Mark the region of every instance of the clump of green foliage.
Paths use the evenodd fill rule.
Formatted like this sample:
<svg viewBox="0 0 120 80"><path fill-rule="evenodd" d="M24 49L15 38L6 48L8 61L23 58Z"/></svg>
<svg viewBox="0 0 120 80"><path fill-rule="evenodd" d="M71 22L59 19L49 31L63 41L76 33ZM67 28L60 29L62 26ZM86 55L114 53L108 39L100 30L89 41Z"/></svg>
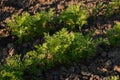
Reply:
<svg viewBox="0 0 120 80"><path fill-rule="evenodd" d="M86 36L84 36L80 33L78 33L68 32L64 27L61 31L57 32L51 36L49 34L45 34L45 43L41 44L43 45L38 45L34 46L37 48L35 50L27 52L21 62L20 57L20 55L16 55L11 57L8 57L5 62L0 68L0 79L5 80L22 80L26 70L29 71L30 74L36 75L37 71L44 70L46 70L58 64L61 64L75 62L79 61L79 59L81 59L86 58L86 59L91 57L95 55L95 49L96 45L101 41L94 41L91 37L90 35Z"/></svg>
<svg viewBox="0 0 120 80"><path fill-rule="evenodd" d="M120 22L117 22L115 26L114 25L113 29L107 31L107 35L108 39L110 45L115 46L119 46L120 42Z"/></svg>
<svg viewBox="0 0 120 80"><path fill-rule="evenodd" d="M91 35L84 36L80 33L75 33L74 36L75 36L74 40L68 49L67 54L68 55L70 59L68 60L78 61L80 59L89 59L89 58L94 56L95 54L96 48L95 50L96 46L97 43L93 40Z"/></svg>
<svg viewBox="0 0 120 80"><path fill-rule="evenodd" d="M74 30L76 28L80 30L81 30L81 27L88 22L85 20L87 19L89 15L88 12L86 8L83 4L78 4L80 5L74 5L70 6L65 10L61 12L60 17L60 23L63 23L64 25L64 27L68 28L70 30Z"/></svg>
<svg viewBox="0 0 120 80"><path fill-rule="evenodd" d="M14 55L16 56L6 58L6 60L2 66L0 66L0 80L22 80L22 78L23 72L25 68L23 64L20 59L20 56L18 55Z"/></svg>
<svg viewBox="0 0 120 80"><path fill-rule="evenodd" d="M94 16L99 15L99 13L103 13L101 14L103 15L107 18L111 16L115 13L120 13L120 1L118 0L114 0L110 1L108 4L108 2L104 2L98 3L96 7L94 7L92 11Z"/></svg>
<svg viewBox="0 0 120 80"><path fill-rule="evenodd" d="M18 42L21 42L19 43L33 39L36 35L38 36L43 34L45 32L49 32L51 28L52 29L53 29L56 27L52 24L54 24L54 21L57 25L57 23L60 24L65 25L62 27L65 27L71 30L76 29L76 28L80 30L83 25L87 23L86 19L88 18L88 12L86 8L81 4L77 5L73 5L67 8L66 10L62 11L60 15L59 16L55 16L54 13L54 9L50 9L48 12L42 11L32 16L28 13L26 12L21 15L13 15L11 19L7 21L7 24L11 30L12 35L14 35L18 37ZM56 21L54 20L58 20Z"/></svg>
<svg viewBox="0 0 120 80"><path fill-rule="evenodd" d="M11 30L12 35L14 35L18 37L18 42L20 42L20 43L24 41L27 41L33 39L36 35L40 35L49 30L51 26L49 24L53 19L53 15L54 13L52 9L51 10L47 12L43 11L40 12L33 16L32 16L28 13L26 12L21 15L14 15L11 17L13 18L7 21L7 25L9 26L12 31Z"/></svg>
<svg viewBox="0 0 120 80"><path fill-rule="evenodd" d="M120 1L118 0L112 0L112 2L116 8L116 5L120 11Z"/></svg>
<svg viewBox="0 0 120 80"><path fill-rule="evenodd" d="M115 13L120 13L120 1L118 0L112 0L111 3L110 1L108 5L106 5L106 10L104 12L105 16L108 17L109 17Z"/></svg>
<svg viewBox="0 0 120 80"><path fill-rule="evenodd" d="M48 67L48 68L55 65L57 63L62 63L66 62L68 58L67 59L67 54L65 54L66 50L72 42L74 39L74 34L72 33L67 33L69 32L65 30L67 29L63 29L59 32L58 32L52 36L50 36L47 34L46 33L45 40L46 40L45 43L44 43L41 45L37 45L36 48L38 50L34 51L33 51L27 54L27 56L33 54L33 53L37 55L37 58L38 56L41 61L42 59L42 64L45 65L43 68ZM27 61L32 58L27 58L28 59ZM26 55L25 58L26 59ZM37 61L39 61L38 59Z"/></svg>
<svg viewBox="0 0 120 80"><path fill-rule="evenodd" d="M109 3L109 5L107 2L107 4L103 2L100 3L99 2L97 6L93 8L93 12L92 10L94 16L98 15L102 15L100 14L98 13L103 13L101 14L105 16L105 17L109 17L113 14L114 10L113 6L114 8L113 3Z"/></svg>
<svg viewBox="0 0 120 80"><path fill-rule="evenodd" d="M116 76L111 76L106 79L108 80L120 80L120 79L119 75L114 75Z"/></svg>
<svg viewBox="0 0 120 80"><path fill-rule="evenodd" d="M93 7L92 11L92 15L94 15L94 16L98 14L100 12L103 5L103 2L102 2L97 5L95 6L97 7Z"/></svg>
<svg viewBox="0 0 120 80"><path fill-rule="evenodd" d="M61 62L61 63L65 61L63 60L67 59L66 55L64 53L66 49L70 45L74 38L74 34L73 33L69 33L69 32L65 30L67 29L63 29L59 32L58 32L52 36L50 36L46 34L46 42L42 45L40 45L36 46L36 50L31 51L27 53L26 54L21 62L20 58L21 57L17 55L10 57L8 57L5 62L0 68L0 79L4 80L8 79L6 80L22 80L23 78L24 72L27 68L31 74L36 74L36 73L38 70L37 66L41 67L38 69L41 70L39 69L44 69L44 70L52 67L57 63Z"/></svg>

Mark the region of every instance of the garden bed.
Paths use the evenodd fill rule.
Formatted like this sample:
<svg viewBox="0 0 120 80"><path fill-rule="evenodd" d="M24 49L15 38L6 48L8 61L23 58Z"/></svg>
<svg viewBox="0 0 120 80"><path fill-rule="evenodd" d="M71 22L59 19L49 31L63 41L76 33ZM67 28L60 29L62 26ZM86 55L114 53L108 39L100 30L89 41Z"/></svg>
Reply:
<svg viewBox="0 0 120 80"><path fill-rule="evenodd" d="M77 5L82 2L82 4L85 4L89 13L89 17L87 19L87 23L89 24L82 25L82 27L80 31L79 30L79 28L72 30L74 32L82 32L83 35L87 35L90 31L94 31L93 38L93 39L102 38L106 38L106 31L112 29L112 28L116 23L120 21L120 15L114 11L114 14L110 15L110 17L106 17L102 11L105 8L98 10L94 15L92 12L92 7L97 7L98 4L104 2L104 4L109 4L110 1L106 0L98 0L94 1L90 0L89 1L69 0L42 0L32 0L26 1L28 0L18 1L10 0L0 1L0 49L0 55L1 67L8 56L22 55L19 59L24 60L24 55L28 52L32 50L37 49L33 46L40 44L44 44L45 42L48 44L50 43L45 40L45 39L43 34L39 36L35 36L34 39L20 43L17 43L18 38L16 35L12 35L12 31L11 30L7 24L7 20L12 19L13 14L17 14L20 15L24 13L25 12L27 12L32 16L36 15L36 13L44 10L47 11L52 8L56 8L54 10L56 16L59 16L61 13L63 11L73 4L77 4ZM41 80L80 80L103 80L103 79L107 80L109 76L112 79L119 80L120 68L120 57L119 53L120 53L119 47L114 47L111 45L103 43L100 43L100 44L96 46L96 53L92 58L88 59L81 59L76 62L78 63L74 63L74 59L67 64L66 62L64 63L59 63L54 66L51 68L43 71L39 70L34 74L35 73L29 73L31 68L25 69L24 72L22 79ZM63 28L64 24L59 24L55 23L51 25L56 26L48 31L49 33L50 31L50 36L51 36L55 35L53 34L59 31ZM70 33L69 35L71 41L72 43L72 36ZM68 37L63 35L66 39L70 39ZM59 40L59 38L57 37L51 37ZM69 43L65 43L70 45L69 41L65 41ZM71 33L71 28L69 32ZM72 49L71 46L70 49ZM60 44L62 43L61 41Z"/></svg>

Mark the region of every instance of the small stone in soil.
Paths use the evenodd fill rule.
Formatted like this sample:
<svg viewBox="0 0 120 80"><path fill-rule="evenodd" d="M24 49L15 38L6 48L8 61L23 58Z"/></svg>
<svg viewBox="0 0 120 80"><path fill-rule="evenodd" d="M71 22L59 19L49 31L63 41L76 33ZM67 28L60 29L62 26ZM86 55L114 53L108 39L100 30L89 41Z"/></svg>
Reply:
<svg viewBox="0 0 120 80"><path fill-rule="evenodd" d="M106 52L102 52L101 55L102 57L106 57L107 53Z"/></svg>
<svg viewBox="0 0 120 80"><path fill-rule="evenodd" d="M120 66L115 66L114 68L114 72L115 71L120 73Z"/></svg>
<svg viewBox="0 0 120 80"><path fill-rule="evenodd" d="M7 50L7 48L3 48L2 52L4 57L8 55Z"/></svg>
<svg viewBox="0 0 120 80"><path fill-rule="evenodd" d="M8 43L7 48L9 49L14 47L14 44L12 43Z"/></svg>
<svg viewBox="0 0 120 80"><path fill-rule="evenodd" d="M8 51L10 56L13 56L15 53L15 49L12 48Z"/></svg>
<svg viewBox="0 0 120 80"><path fill-rule="evenodd" d="M92 75L89 80L101 80L99 76L97 75Z"/></svg>
<svg viewBox="0 0 120 80"><path fill-rule="evenodd" d="M75 69L74 67L70 67L70 72L73 73L74 73Z"/></svg>
<svg viewBox="0 0 120 80"><path fill-rule="evenodd" d="M83 72L82 70L81 74L84 76L90 76L92 74L89 72Z"/></svg>
<svg viewBox="0 0 120 80"><path fill-rule="evenodd" d="M82 65L81 66L81 71L88 71L88 68L86 66Z"/></svg>
<svg viewBox="0 0 120 80"><path fill-rule="evenodd" d="M109 61L105 62L105 67L107 67L107 68L111 66L112 65L112 61L111 60L107 60Z"/></svg>

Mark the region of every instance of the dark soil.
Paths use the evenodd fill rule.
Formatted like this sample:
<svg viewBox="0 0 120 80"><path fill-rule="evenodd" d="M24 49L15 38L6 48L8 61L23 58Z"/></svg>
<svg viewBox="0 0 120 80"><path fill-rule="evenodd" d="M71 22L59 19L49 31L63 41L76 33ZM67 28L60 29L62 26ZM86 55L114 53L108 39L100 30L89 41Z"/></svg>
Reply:
<svg viewBox="0 0 120 80"><path fill-rule="evenodd" d="M58 14L63 10L69 6L73 4L77 4L80 2L82 2L88 6L90 12L90 16L91 14L91 7L96 6L99 2L103 1L107 3L108 2L111 0L27 0L1 0L0 3L0 46L0 61L2 61L9 55L11 56L15 54L16 53L20 53L24 55L27 52L33 49L34 49L34 45L43 43L45 39L41 38L37 38L33 41L27 42L20 45L15 43L15 37L11 35L7 25L6 24L6 20L10 18L13 14L20 14L25 11L29 12L32 16L33 15L37 12L41 11L42 10L46 10L46 11L51 8L55 8L56 14ZM78 63L79 64L63 65L55 66L55 67L47 71L38 73L38 75L36 75L35 80L106 80L106 77L117 75L120 75L120 52L119 48L113 48L107 45L103 44L102 44L97 47L97 51L96 56L89 60L83 60ZM92 18L95 16L92 16L88 19L88 25L83 26L82 30L83 34L85 34L89 31L94 29L95 31L95 36L100 37L106 37L105 35L105 31L112 28L115 22L116 21L120 21L120 16L115 15L115 14L111 17L106 19L104 16L99 13L98 14L95 20ZM26 80L31 78L33 76L31 75L26 73L27 76L25 76Z"/></svg>

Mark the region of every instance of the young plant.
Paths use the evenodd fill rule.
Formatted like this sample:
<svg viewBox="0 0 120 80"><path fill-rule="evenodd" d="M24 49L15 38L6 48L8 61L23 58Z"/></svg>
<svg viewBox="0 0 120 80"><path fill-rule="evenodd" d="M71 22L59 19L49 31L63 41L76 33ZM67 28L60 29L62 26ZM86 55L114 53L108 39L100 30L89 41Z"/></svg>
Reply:
<svg viewBox="0 0 120 80"><path fill-rule="evenodd" d="M112 0L112 2L115 6L116 7L117 6L120 11L120 1L118 0Z"/></svg>
<svg viewBox="0 0 120 80"><path fill-rule="evenodd" d="M77 28L77 29L81 30L81 27L88 22L86 20L88 17L88 12L86 8L81 4L78 5L74 5L70 6L65 10L61 12L60 17L60 23L63 23L65 27L69 29L69 30L73 30Z"/></svg>
<svg viewBox="0 0 120 80"><path fill-rule="evenodd" d="M54 66L54 64L58 63L62 63L67 62L67 55L64 54L66 50L74 39L74 34L72 33L67 33L69 32L65 29L62 29L62 30L58 32L52 36L50 36L46 34L45 38L46 40L46 42L42 45L36 46L37 50L37 52L43 56L44 53L44 56L46 65L50 66Z"/></svg>
<svg viewBox="0 0 120 80"><path fill-rule="evenodd" d="M39 35L43 34L44 31L48 31L50 28L51 27L49 23L52 21L54 12L53 12L52 8L51 10L47 12L43 11L40 12L33 16L32 16L28 13L24 13L21 15L13 15L13 18L12 19L7 21L7 23L11 30L12 35L14 35L18 37L18 42L21 42L19 43L33 39L35 36L39 36Z"/></svg>
<svg viewBox="0 0 120 80"><path fill-rule="evenodd" d="M111 3L110 1L108 5L106 5L106 9L104 13L106 17L109 17L115 13L120 13L120 1L118 0L112 0Z"/></svg>
<svg viewBox="0 0 120 80"><path fill-rule="evenodd" d="M110 45L115 46L119 46L120 42L120 22L117 22L115 26L114 25L113 29L107 31L107 35L108 39Z"/></svg>
<svg viewBox="0 0 120 80"><path fill-rule="evenodd" d="M33 22L34 24L32 16L31 17L29 13L23 13L21 16L15 15L14 14L12 19L7 21L8 26L9 26L12 31L11 30L12 35L16 35L21 43L22 41L23 40L28 40L28 39L33 37L35 35L33 33L35 28L31 26L32 24Z"/></svg>
<svg viewBox="0 0 120 80"><path fill-rule="evenodd" d="M97 4L95 8L94 6L92 9L92 14L93 16L97 16L101 10L101 9L103 6L104 5L102 1L100 4L99 2L98 6Z"/></svg>
<svg viewBox="0 0 120 80"><path fill-rule="evenodd" d="M118 75L113 76L107 77L107 80L120 80L120 76Z"/></svg>
<svg viewBox="0 0 120 80"><path fill-rule="evenodd" d="M5 62L1 67L0 65L0 79L3 80L22 80L23 72L25 68L20 59L20 56L18 55L14 55L16 56L8 57Z"/></svg>
<svg viewBox="0 0 120 80"><path fill-rule="evenodd" d="M98 13L102 13L102 16L103 15L107 18L113 15L114 14L116 9L119 9L120 5L119 1L120 3L120 1L114 0L112 1L108 2L110 3L104 2L99 3L96 5L97 6L93 8L92 12L94 16L101 15L101 14Z"/></svg>
<svg viewBox="0 0 120 80"><path fill-rule="evenodd" d="M94 56L95 56L96 48L97 45L102 42L102 39L98 39L94 40L93 41L91 33L85 36L82 35L82 33L75 33L74 36L75 36L74 40L71 44L67 51L68 54L66 55L68 55L70 59L68 59L72 61L76 61L76 62L80 60L81 59L88 59Z"/></svg>
<svg viewBox="0 0 120 80"><path fill-rule="evenodd" d="M27 53L24 57L24 66L27 67L27 68L29 72L30 73L36 75L34 74L38 73L36 72L41 70L39 69L46 70L52 67L56 64L62 63L66 63L68 59L67 57L68 56L64 54L66 50L69 46L73 40L74 38L74 37L73 33L69 33L66 29L62 29L61 31L57 32L53 35L51 36L47 34L45 36L45 41L46 39L45 43L44 43L41 45L34 46L36 47L36 50L31 51ZM39 68L37 67L38 65L39 67Z"/></svg>

